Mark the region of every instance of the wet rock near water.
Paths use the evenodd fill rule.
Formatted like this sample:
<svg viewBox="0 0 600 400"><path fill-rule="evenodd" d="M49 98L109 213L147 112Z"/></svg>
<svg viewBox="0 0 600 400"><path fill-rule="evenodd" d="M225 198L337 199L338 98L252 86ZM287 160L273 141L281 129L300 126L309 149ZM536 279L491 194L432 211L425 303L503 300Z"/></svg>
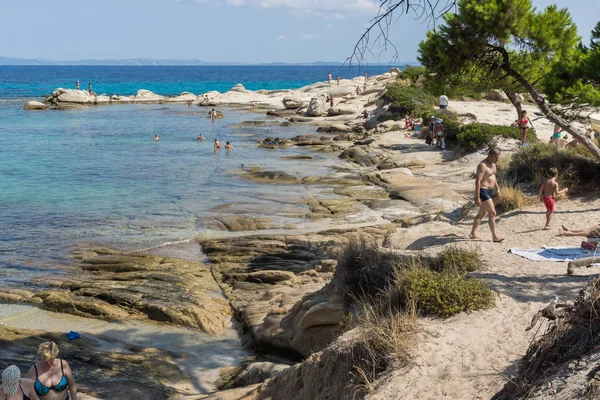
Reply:
<svg viewBox="0 0 600 400"><path fill-rule="evenodd" d="M29 101L23 106L24 110L45 110L49 108L50 107L46 104L36 101Z"/></svg>
<svg viewBox="0 0 600 400"><path fill-rule="evenodd" d="M284 138L274 137L268 137L258 142L259 143L258 147L261 148L274 149L287 148L292 146L295 144L291 140Z"/></svg>
<svg viewBox="0 0 600 400"><path fill-rule="evenodd" d="M86 335L75 341L68 341L63 333L46 333L34 330L19 329L0 326L0 364L12 363L18 366L24 376L37 359L37 350L40 343L47 341L55 341L60 349L60 357L68 361L76 377L79 393L90 395L96 398L109 399L137 400L141 398L154 400L177 399L182 397L172 386L177 383L188 383L191 378L172 362L181 356L152 348L142 348L124 343L114 343L116 347L122 348L122 352L110 352L97 350L101 347L98 340L105 341L109 339L90 335Z"/></svg>
<svg viewBox="0 0 600 400"><path fill-rule="evenodd" d="M250 231L279 228L280 226L271 219L264 217L255 217L239 215L227 215L225 216L216 216L211 218L206 224L207 227L218 230L226 230L231 232L246 231Z"/></svg>
<svg viewBox="0 0 600 400"><path fill-rule="evenodd" d="M71 273L53 281L41 279L37 283L49 288L40 292L26 294L3 291L3 300L40 304L44 309L81 316L113 320L147 319L198 328L210 333L218 333L224 330L230 322L231 310L226 300L220 296L220 289L205 264L201 263L166 257L136 253L123 253L102 249L97 249L79 256L80 260L76 270Z"/></svg>
<svg viewBox="0 0 600 400"><path fill-rule="evenodd" d="M342 299L331 286L323 289L335 270L337 252L350 237L359 233L368 239L380 241L397 226L391 224L376 227L332 230L309 235L262 235L214 240L205 240L200 242L204 251L211 263L213 273L221 283L239 320L246 326L251 339L264 350L277 349L279 353L306 357L313 351L321 350L341 332L339 322L343 316L344 306Z"/></svg>

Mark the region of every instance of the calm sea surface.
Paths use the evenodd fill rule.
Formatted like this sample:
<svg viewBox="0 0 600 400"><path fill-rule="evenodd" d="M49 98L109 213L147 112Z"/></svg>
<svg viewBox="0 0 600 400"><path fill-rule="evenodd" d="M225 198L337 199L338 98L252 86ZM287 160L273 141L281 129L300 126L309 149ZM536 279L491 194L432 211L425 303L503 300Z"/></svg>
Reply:
<svg viewBox="0 0 600 400"><path fill-rule="evenodd" d="M279 156L301 154L305 150L293 148L276 152L257 148L257 141L268 136L288 137L315 131L312 127L281 127L275 123L264 126L239 125L244 121L265 120L263 115L223 108L226 118L214 124L207 119L205 108L183 105L114 105L76 108L72 110L29 112L21 109L26 101L50 93L57 87L72 88L77 79L85 89L90 81L98 94L134 94L139 89L147 89L162 95L172 95L187 91L198 94L213 90L226 91L239 82L250 90L296 88L324 79L328 72L346 78L362 75L362 71L333 67L134 67L0 66L0 280L9 285L26 285L35 276L60 270L60 265L68 261L72 250L90 245L107 246L125 250L141 249L190 238L207 231L207 221L217 208L238 202L277 214L280 203L268 199L270 195L298 195L298 187L260 185L241 179L231 172L239 170L242 164L260 164L261 168L282 170L299 175L322 173L339 162L330 156L318 156L312 161L283 161ZM214 138L235 143L233 151L214 152L212 142ZM388 71L387 66L366 68L371 75ZM204 143L195 139L201 132L207 139ZM159 143L152 140L154 134L160 134Z"/></svg>

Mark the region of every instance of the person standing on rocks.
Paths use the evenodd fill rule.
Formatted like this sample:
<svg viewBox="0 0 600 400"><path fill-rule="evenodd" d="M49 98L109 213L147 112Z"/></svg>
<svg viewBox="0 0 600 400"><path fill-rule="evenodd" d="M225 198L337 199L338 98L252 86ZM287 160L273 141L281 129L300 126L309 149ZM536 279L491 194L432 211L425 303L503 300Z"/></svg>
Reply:
<svg viewBox="0 0 600 400"><path fill-rule="evenodd" d="M441 109L445 109L447 108L449 103L448 98L445 94L441 94L439 98L439 108Z"/></svg>
<svg viewBox="0 0 600 400"><path fill-rule="evenodd" d="M334 96L332 93L329 98L330 103L330 107L334 107Z"/></svg>
<svg viewBox="0 0 600 400"><path fill-rule="evenodd" d="M80 90L80 82L78 79L76 82L76 90Z"/></svg>
<svg viewBox="0 0 600 400"><path fill-rule="evenodd" d="M340 81L340 77L338 76L336 76L336 82L339 87Z"/></svg>
<svg viewBox="0 0 600 400"><path fill-rule="evenodd" d="M504 238L499 237L496 232L496 211L493 199L493 191L496 190L497 198L502 198L496 176L497 166L501 151L497 148L491 148L488 154L488 157L478 164L476 175L475 203L479 207L479 211L474 220L471 232L468 238L475 239L479 239L476 232L484 216L488 214L489 219L488 223L492 234L493 242L497 243L502 242Z"/></svg>
<svg viewBox="0 0 600 400"><path fill-rule="evenodd" d="M328 82L330 84L331 84L332 76L332 74L330 73L327 74Z"/></svg>
<svg viewBox="0 0 600 400"><path fill-rule="evenodd" d="M88 83L88 92L91 96L93 92L92 90L92 86L91 83Z"/></svg>

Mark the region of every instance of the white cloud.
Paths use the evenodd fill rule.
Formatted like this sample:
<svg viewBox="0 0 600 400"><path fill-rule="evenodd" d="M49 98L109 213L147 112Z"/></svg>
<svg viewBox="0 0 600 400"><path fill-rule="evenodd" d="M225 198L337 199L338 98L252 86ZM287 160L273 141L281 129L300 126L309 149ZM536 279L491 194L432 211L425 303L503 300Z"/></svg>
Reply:
<svg viewBox="0 0 600 400"><path fill-rule="evenodd" d="M280 35L275 37L277 38L275 39L280 40L286 40L286 36L284 35Z"/></svg>
<svg viewBox="0 0 600 400"><path fill-rule="evenodd" d="M320 35L317 33L313 33L311 34L304 34L300 35L300 38L308 40L315 40L320 38Z"/></svg>
<svg viewBox="0 0 600 400"><path fill-rule="evenodd" d="M344 19L344 13L353 12L362 12L375 14L379 8L378 1L374 0L225 0L226 4L234 6L239 6L243 5L261 8L278 8L290 11L299 14L315 14L327 17L333 16L334 19ZM207 1L205 0L195 0L198 1Z"/></svg>
<svg viewBox="0 0 600 400"><path fill-rule="evenodd" d="M331 31L333 30L333 28L332 24L326 24L325 26L326 30Z"/></svg>

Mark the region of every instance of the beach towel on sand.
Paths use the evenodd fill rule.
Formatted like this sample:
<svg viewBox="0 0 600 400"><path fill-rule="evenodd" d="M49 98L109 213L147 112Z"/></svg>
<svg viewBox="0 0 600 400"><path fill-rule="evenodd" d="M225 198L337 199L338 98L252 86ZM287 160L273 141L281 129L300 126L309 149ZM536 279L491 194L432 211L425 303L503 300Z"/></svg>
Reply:
<svg viewBox="0 0 600 400"><path fill-rule="evenodd" d="M533 261L549 261L566 262L594 256L595 252L578 247L550 247L544 246L540 249L523 249L511 248L507 251ZM600 252L596 252L596 254L599 258L600 262Z"/></svg>

